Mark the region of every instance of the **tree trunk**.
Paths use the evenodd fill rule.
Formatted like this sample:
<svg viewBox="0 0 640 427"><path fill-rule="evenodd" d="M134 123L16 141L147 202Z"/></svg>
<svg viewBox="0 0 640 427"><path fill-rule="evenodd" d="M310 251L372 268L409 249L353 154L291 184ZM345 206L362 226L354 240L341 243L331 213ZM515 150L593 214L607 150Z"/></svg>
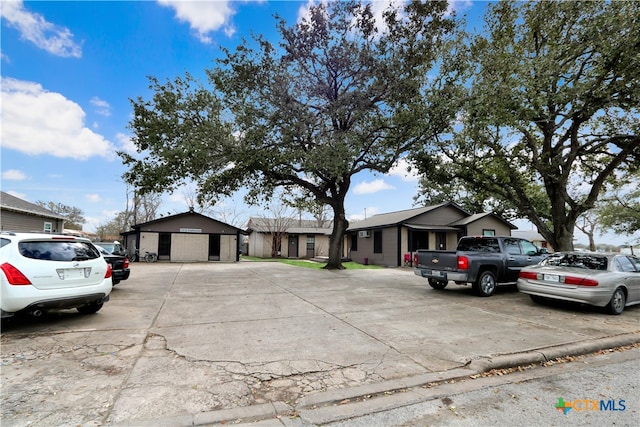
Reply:
<svg viewBox="0 0 640 427"><path fill-rule="evenodd" d="M329 257L327 265L323 268L328 269L344 269L341 260L342 260L344 236L349 224L346 219L344 205L342 204L337 204L340 206L333 206L334 214L333 230L329 242Z"/></svg>
<svg viewBox="0 0 640 427"><path fill-rule="evenodd" d="M560 221L554 221L554 224L558 224L553 231L553 241L549 243L551 243L555 251L573 251L574 247L573 244L575 221L573 221L569 218L564 218L564 222Z"/></svg>

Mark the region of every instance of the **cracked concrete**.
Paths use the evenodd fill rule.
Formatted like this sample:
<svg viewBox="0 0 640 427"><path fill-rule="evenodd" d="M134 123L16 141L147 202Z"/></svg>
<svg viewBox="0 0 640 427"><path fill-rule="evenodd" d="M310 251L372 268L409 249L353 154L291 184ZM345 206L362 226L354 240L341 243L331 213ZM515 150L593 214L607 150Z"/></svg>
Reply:
<svg viewBox="0 0 640 427"><path fill-rule="evenodd" d="M135 425L156 420L171 420L170 425L191 424L195 417L206 424L262 409L294 412L324 395L347 396L349 390L384 390L387 383L418 384L510 354L640 332L640 308L630 308L621 316L609 316L590 308L537 306L515 291L502 291L491 298L475 298L469 288L452 285L444 291L435 291L408 269L341 271L308 270L279 264L242 262L235 264L133 264L131 278L115 287L111 299L98 314L84 317L73 311L59 311L39 320L15 319L3 325L1 340L2 385L1 402L3 427L39 425Z"/></svg>

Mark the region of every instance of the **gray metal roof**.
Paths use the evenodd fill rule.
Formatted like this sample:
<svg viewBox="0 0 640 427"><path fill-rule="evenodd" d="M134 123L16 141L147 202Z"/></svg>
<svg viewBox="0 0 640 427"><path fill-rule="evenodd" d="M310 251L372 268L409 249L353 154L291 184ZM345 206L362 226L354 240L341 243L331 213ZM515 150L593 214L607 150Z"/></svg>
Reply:
<svg viewBox="0 0 640 427"><path fill-rule="evenodd" d="M36 204L24 200L5 192L0 192L0 208L7 210L35 215L43 217L66 220L66 218Z"/></svg>
<svg viewBox="0 0 640 427"><path fill-rule="evenodd" d="M444 225L432 225L418 224L414 224L404 223L403 225L408 228L413 230L436 231L460 231L460 229L455 227Z"/></svg>
<svg viewBox="0 0 640 427"><path fill-rule="evenodd" d="M364 220L354 222L348 229L348 231L353 231L363 229L377 228L401 224L407 222L413 218L428 212L450 204L450 202L429 206L393 212L388 213L378 214Z"/></svg>
<svg viewBox="0 0 640 427"><path fill-rule="evenodd" d="M452 226L467 225L486 217L491 216L503 222L513 229L517 229L517 227L496 214L490 213L477 213L465 218L463 218L448 225Z"/></svg>
<svg viewBox="0 0 640 427"><path fill-rule="evenodd" d="M246 230L266 233L270 233L274 231L281 231L290 234L319 234L330 235L332 232L332 222L328 222L328 226L324 227L317 227L318 222L315 220L301 220L293 218L273 218L251 217Z"/></svg>
<svg viewBox="0 0 640 427"><path fill-rule="evenodd" d="M360 221L354 222L348 229L348 231L356 231L366 229L378 228L401 225L416 230L447 231L459 231L461 226L467 225L488 216L491 216L503 222L513 229L518 228L499 216L492 213L485 213L469 214L458 205L452 202L446 202L440 204L417 208L375 215L370 218ZM447 206L451 206L456 208L463 212L468 216L454 222L445 224L416 224L411 222L412 219L427 212L435 210Z"/></svg>

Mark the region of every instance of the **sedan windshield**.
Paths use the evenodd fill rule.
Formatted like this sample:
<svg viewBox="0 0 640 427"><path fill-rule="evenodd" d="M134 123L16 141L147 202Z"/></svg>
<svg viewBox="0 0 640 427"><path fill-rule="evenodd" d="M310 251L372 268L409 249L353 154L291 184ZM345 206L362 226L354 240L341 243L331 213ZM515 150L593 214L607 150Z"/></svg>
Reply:
<svg viewBox="0 0 640 427"><path fill-rule="evenodd" d="M568 267L595 270L607 270L608 261L607 257L599 255L593 254L558 253L551 255L541 262L542 265Z"/></svg>

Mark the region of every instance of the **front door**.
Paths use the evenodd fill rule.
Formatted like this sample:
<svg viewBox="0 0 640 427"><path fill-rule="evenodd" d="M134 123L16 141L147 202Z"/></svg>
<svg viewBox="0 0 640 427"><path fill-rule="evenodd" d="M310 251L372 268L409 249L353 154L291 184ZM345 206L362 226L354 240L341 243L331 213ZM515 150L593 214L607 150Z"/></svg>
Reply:
<svg viewBox="0 0 640 427"><path fill-rule="evenodd" d="M306 248L306 258L313 258L315 255L315 236L311 235L307 237Z"/></svg>
<svg viewBox="0 0 640 427"><path fill-rule="evenodd" d="M289 239L288 258L297 258L299 257L298 252L298 236L296 235L291 235L290 234Z"/></svg>

